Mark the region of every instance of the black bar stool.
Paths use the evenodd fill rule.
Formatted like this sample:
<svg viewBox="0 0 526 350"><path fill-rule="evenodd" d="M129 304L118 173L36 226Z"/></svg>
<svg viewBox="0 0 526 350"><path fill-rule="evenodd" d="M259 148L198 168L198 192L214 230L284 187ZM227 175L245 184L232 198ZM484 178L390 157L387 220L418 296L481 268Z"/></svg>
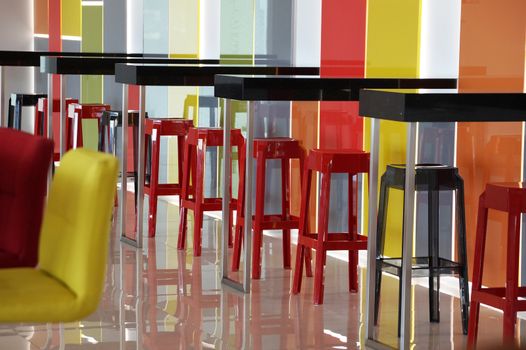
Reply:
<svg viewBox="0 0 526 350"><path fill-rule="evenodd" d="M122 127L122 111L108 110L102 112L100 119L99 135L98 140L98 150L101 152L107 152L116 155L117 138L117 134L116 130L118 127ZM135 204L137 201L137 191L138 187L137 174L137 155L138 133L139 111L135 110L128 110L128 126L133 129L133 170L126 175L134 177L135 197ZM127 156L127 152L123 152L124 156Z"/></svg>
<svg viewBox="0 0 526 350"><path fill-rule="evenodd" d="M47 98L47 94L35 94L13 93L10 97L9 101L8 120L8 127L16 129L21 131L22 121L22 107L36 107L38 104L38 98ZM37 113L35 110L35 117Z"/></svg>
<svg viewBox="0 0 526 350"><path fill-rule="evenodd" d="M428 256L413 257L412 268L414 277L429 277L429 309L431 322L439 322L439 299L440 275L449 274L457 274L459 278L462 325L463 333L467 335L469 298L468 281L468 272L466 246L465 212L464 207L464 185L457 168L445 165L435 164L416 164L415 187L416 191L428 191ZM389 257L384 255L384 250L386 239L386 229L389 189L404 190L405 182L405 164L388 165L386 171L381 178L380 194L377 227L377 255L375 297L375 324L378 319L379 301L382 271L401 277L402 273L402 259L398 257ZM456 218L458 237L457 241L458 259L454 261L440 257L439 250L439 191L456 191ZM399 281L398 333L400 334L400 312L401 286Z"/></svg>

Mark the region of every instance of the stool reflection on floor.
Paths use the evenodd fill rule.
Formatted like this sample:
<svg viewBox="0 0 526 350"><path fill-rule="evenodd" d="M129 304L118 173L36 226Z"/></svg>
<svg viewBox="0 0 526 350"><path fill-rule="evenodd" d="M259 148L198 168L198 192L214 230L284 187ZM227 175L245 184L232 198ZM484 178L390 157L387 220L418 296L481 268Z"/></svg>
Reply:
<svg viewBox="0 0 526 350"><path fill-rule="evenodd" d="M357 216L355 211L357 206L357 193L358 173L369 174L369 153L358 150L320 150L316 149L310 151L305 164L302 187L299 233L292 293L297 294L301 289L303 266L304 259L307 266L307 276L311 276L310 265L310 248L316 249L316 262L313 300L315 304L323 304L324 280L323 272L326 261L326 254L328 250L349 250L349 291L356 292L358 288L358 250L367 250L367 237L357 233ZM331 175L334 173L348 173L348 178L349 220L347 233L328 233ZM313 172L321 173L318 216L318 233L307 232L309 215L308 210Z"/></svg>

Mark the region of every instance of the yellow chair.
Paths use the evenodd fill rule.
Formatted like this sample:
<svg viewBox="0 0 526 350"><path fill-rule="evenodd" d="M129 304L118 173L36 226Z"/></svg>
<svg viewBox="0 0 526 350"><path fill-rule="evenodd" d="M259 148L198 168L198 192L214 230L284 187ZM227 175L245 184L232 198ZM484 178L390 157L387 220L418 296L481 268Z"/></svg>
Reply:
<svg viewBox="0 0 526 350"><path fill-rule="evenodd" d="M64 156L53 180L44 217L39 248L39 264L37 268L13 268L0 270L0 322L68 322L82 319L97 309L103 288L108 250L110 225L116 185L118 162L113 156L84 149L79 149L69 152Z"/></svg>

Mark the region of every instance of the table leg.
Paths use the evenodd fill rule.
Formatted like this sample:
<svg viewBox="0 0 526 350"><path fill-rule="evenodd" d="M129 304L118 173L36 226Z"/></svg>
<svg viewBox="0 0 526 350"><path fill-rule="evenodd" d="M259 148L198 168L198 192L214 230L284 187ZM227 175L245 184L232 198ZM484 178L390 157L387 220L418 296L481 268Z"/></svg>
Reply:
<svg viewBox="0 0 526 350"><path fill-rule="evenodd" d="M44 131L48 139L53 139L53 123L52 125L53 116L52 118L53 108L52 103L49 103L53 95L53 75L48 73L47 88L48 97L47 112L47 130ZM48 171L47 188L49 194L53 175L53 164L51 164ZM54 149L53 151L53 159L54 157ZM54 162L54 159L51 161Z"/></svg>
<svg viewBox="0 0 526 350"><path fill-rule="evenodd" d="M126 228L127 184L127 154L126 150L128 149L128 132L127 134L128 126L127 110L128 102L128 84L122 84L122 102L121 141L121 150L119 154L120 162L121 184L121 188L119 202L119 223L118 232L122 238L125 238Z"/></svg>
<svg viewBox="0 0 526 350"><path fill-rule="evenodd" d="M66 89L66 76L61 76L60 78L61 82L60 87L60 157L62 157L66 151L66 121L67 115L65 99ZM53 106L53 100L48 98L48 107L49 105ZM82 122L80 117L78 123Z"/></svg>
<svg viewBox="0 0 526 350"><path fill-rule="evenodd" d="M222 185L223 191L223 247L224 251L222 264L223 272L222 282L227 285L235 289L246 293L250 293L251 274L251 241L252 219L245 219L243 237L244 245L243 278L241 284L228 278L228 256L226 253L228 231L224 230L229 228L225 223L229 224L228 213L228 209L224 203L228 203L225 198L229 198L228 188L230 181L230 166L230 154L227 161L227 157L223 156L223 181ZM254 103L250 101L247 104L247 124L246 149L245 195L245 218L252 218L252 190L253 148L253 131ZM225 126L224 133L225 137L224 142L224 146L230 145L230 107L228 104L228 111L225 103L225 118L224 122Z"/></svg>
<svg viewBox="0 0 526 350"><path fill-rule="evenodd" d="M47 137L51 139L53 138L53 127L52 123L53 119L53 104L52 102L54 90L53 92L53 75L48 73L47 88L48 103L47 106Z"/></svg>
<svg viewBox="0 0 526 350"><path fill-rule="evenodd" d="M377 214L378 169L379 153L379 138L380 120L376 119L371 119L371 135L370 158L369 183L368 226L368 249L366 299L366 338L369 340L374 340L374 307L375 303L376 267L376 246Z"/></svg>
<svg viewBox="0 0 526 350"><path fill-rule="evenodd" d="M136 303L135 307L136 321L136 349L143 349L143 331L145 328L143 324L143 298L143 256L142 249L137 249L135 253L136 253L136 274L135 278L136 284Z"/></svg>
<svg viewBox="0 0 526 350"><path fill-rule="evenodd" d="M7 113L5 109L6 106L4 97L5 91L5 68L4 66L0 66L0 127L7 127Z"/></svg>
<svg viewBox="0 0 526 350"><path fill-rule="evenodd" d="M124 266L125 260L124 255L125 253L122 244L119 244L119 279L120 283L119 298L119 350L125 350L126 344L125 342L126 338L126 333L125 329L126 327L125 310L126 312L124 301L124 288L125 284L124 275Z"/></svg>
<svg viewBox="0 0 526 350"><path fill-rule="evenodd" d="M251 271L251 266L252 222L252 201L253 155L253 146L254 132L253 128L255 103L251 101L247 101L247 122L246 149L245 189L245 197L244 204L245 208L244 217L245 219L243 228L244 252L244 266L243 285L245 293L250 293Z"/></svg>
<svg viewBox="0 0 526 350"><path fill-rule="evenodd" d="M411 338L411 290L413 245L415 198L415 172L416 138L417 122L412 122L408 124L407 135L406 165L405 186L404 215L403 240L402 245L402 267L401 286L402 288L400 330L400 349L409 349Z"/></svg>
<svg viewBox="0 0 526 350"><path fill-rule="evenodd" d="M145 86L140 86L139 103L139 115L138 132L137 155L137 182L138 180L137 189L137 214L136 241L138 249L142 247L143 227L144 189L145 162L144 161L145 151L144 153L145 143L144 127L145 121L145 110L146 88Z"/></svg>
<svg viewBox="0 0 526 350"><path fill-rule="evenodd" d="M224 134L223 146L224 146L222 166L222 180L221 187L223 199L222 204L222 239L221 243L222 261L221 267L222 279L228 278L228 241L229 227L233 224L230 222L229 207L230 200L231 195L230 191L231 173L229 170L231 167L231 146L230 148L231 140L230 136L231 126L231 119L230 115L231 109L231 101L228 99L224 99L224 124L223 128Z"/></svg>

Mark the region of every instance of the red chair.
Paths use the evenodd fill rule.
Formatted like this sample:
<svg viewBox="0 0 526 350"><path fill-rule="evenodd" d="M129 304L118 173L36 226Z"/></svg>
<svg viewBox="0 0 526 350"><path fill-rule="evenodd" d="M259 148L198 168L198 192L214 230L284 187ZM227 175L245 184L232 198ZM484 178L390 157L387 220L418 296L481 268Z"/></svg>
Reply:
<svg viewBox="0 0 526 350"><path fill-rule="evenodd" d="M67 141L66 150L79 147L83 147L82 126L82 119L97 119L99 127L100 129L100 120L103 112L111 109L110 105L104 104L84 104L72 103L68 105L66 122L71 124L67 127Z"/></svg>
<svg viewBox="0 0 526 350"><path fill-rule="evenodd" d="M47 177L53 154L53 141L45 138L10 129L0 128L0 181L0 268L21 267L33 267L37 264L40 229L42 221L47 185Z"/></svg>
<svg viewBox="0 0 526 350"><path fill-rule="evenodd" d="M205 157L207 147L212 146L223 146L223 130L219 128L190 128L184 148L183 179L182 183L181 198L180 223L178 241L178 249L185 249L187 225L187 213L189 208L194 211L194 233L193 242L194 256L201 256L201 233L203 221L203 213L206 211L218 211L222 209L222 198L204 198ZM231 130L231 147L238 147L240 169L244 168L244 144L244 139L239 129ZM230 203L230 222L232 222L233 212L236 208L237 204L237 199L232 199ZM229 242L231 245L231 226L229 229Z"/></svg>
<svg viewBox="0 0 526 350"><path fill-rule="evenodd" d="M309 250L312 248L316 250L316 257L314 291L313 299L315 304L323 304L324 282L323 272L326 259L326 253L330 250L349 250L349 289L352 293L358 290L358 276L357 272L358 260L358 250L367 250L367 237L357 233L356 199L357 195L353 178L360 173L369 173L369 153L352 150L320 150L316 149L310 151L304 169L301 201L299 233L292 293L297 295L301 289L303 266L303 261L306 260L307 266L307 276L311 274L309 270L310 266ZM348 193L349 197L348 213L349 217L349 232L343 233L328 233L331 175L334 173L347 173L349 177ZM308 213L311 184L313 172L321 173L318 216L318 233L307 232Z"/></svg>
<svg viewBox="0 0 526 350"><path fill-rule="evenodd" d="M290 160L297 158L300 162L300 168L303 168L304 154L305 152L297 140L285 137L281 138L255 139L253 155L257 161L255 214L252 218L253 236L253 250L252 279L259 279L261 275L262 230L283 230L283 264L285 269L290 269L291 265L290 248L290 230L299 228L299 217L290 215ZM281 159L282 179L281 185L282 201L282 214L265 215L264 209L265 197L266 163L270 159ZM238 203L232 267L233 272L239 270L244 221L244 193L245 183L244 172L241 172L238 195Z"/></svg>
<svg viewBox="0 0 526 350"><path fill-rule="evenodd" d="M526 300L520 299L526 297L526 287L519 287L520 245L520 234L521 214L526 212L526 183L489 183L479 199L479 203L475 244L473 269L472 290L468 331L468 348L475 348L478 330L479 311L481 303L494 307L503 311L503 338L504 346L513 346L515 342L515 333L517 312L526 310ZM482 288L488 212L488 208L508 213L506 272L506 287Z"/></svg>
<svg viewBox="0 0 526 350"><path fill-rule="evenodd" d="M145 120L146 149L148 149L151 141L151 170L149 178L149 182L145 182L144 189L144 193L149 196L148 237L155 237L157 208L158 196L173 195L181 195L181 185L183 177L183 156L184 142L189 129L193 125L193 121L179 118L149 118ZM160 142L160 136L173 136L177 137L178 149L178 154L177 158L178 166L178 183L159 184Z"/></svg>

